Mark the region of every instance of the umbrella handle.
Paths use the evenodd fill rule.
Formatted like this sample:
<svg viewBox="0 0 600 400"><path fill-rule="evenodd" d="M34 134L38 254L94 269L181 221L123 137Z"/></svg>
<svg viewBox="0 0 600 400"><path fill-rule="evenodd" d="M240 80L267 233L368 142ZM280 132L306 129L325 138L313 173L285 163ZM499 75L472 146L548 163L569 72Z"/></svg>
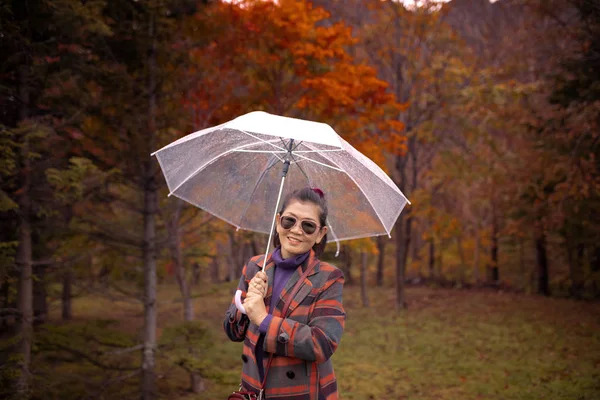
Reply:
<svg viewBox="0 0 600 400"><path fill-rule="evenodd" d="M277 200L270 231L262 267L262 271L264 271L266 266L267 260L267 256L269 253L269 246L271 242L276 220L276 216L281 198L285 180L287 175L290 164L289 160L284 161L284 167ZM238 289L235 294L234 298L237 309L243 314L247 314L241 300L242 291ZM290 154L294 142L293 138L290 143Z"/></svg>
<svg viewBox="0 0 600 400"><path fill-rule="evenodd" d="M234 298L235 300L235 304L238 310L243 314L247 314L245 309L243 305L242 304L241 298L242 294L242 291L238 289L235 294Z"/></svg>

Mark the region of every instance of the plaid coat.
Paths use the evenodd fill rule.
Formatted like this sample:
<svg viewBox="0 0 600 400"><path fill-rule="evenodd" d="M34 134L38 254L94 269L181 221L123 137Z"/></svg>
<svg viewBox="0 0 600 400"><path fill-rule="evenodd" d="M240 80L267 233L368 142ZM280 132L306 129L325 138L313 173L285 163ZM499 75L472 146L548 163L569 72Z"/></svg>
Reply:
<svg viewBox="0 0 600 400"><path fill-rule="evenodd" d="M265 370L271 352L275 354L267 378L265 393L267 399L304 400L338 400L337 385L332 363L330 358L338 346L343 332L346 316L342 303L343 273L332 265L319 261L311 249L310 257L294 272L280 295L264 340L264 364ZM260 334L257 326L249 321L248 317L240 313L233 302L227 310L224 326L225 332L232 341L244 342L242 358L242 385L244 389L258 393L261 386L255 355L255 348ZM260 269L264 255L251 258L243 269L243 273L238 286L245 297L249 282ZM312 264L316 265L305 280L290 305L286 319L281 314L288 293L292 291L302 272ZM265 269L269 282L273 282L274 264L270 259ZM269 285L265 301L266 308L269 313L273 286Z"/></svg>

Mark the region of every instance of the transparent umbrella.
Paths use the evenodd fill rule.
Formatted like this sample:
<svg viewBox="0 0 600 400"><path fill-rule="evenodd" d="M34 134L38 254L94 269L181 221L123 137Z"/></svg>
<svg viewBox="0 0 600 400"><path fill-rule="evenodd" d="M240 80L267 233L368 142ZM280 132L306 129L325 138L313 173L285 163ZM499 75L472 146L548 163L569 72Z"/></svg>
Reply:
<svg viewBox="0 0 600 400"><path fill-rule="evenodd" d="M409 201L379 166L351 146L327 124L275 115L264 112L251 112L220 125L192 133L166 146L155 152L171 195L178 197L220 218L238 228L270 235L265 254L268 254L280 200L288 192L300 187L319 187L327 196L329 210L327 225L335 241L389 234L402 209Z"/></svg>

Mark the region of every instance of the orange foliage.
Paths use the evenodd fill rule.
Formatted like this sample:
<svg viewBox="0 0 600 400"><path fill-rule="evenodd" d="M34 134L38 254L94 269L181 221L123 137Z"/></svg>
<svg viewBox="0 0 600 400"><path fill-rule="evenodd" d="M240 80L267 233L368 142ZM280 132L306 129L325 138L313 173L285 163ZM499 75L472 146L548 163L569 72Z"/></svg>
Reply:
<svg viewBox="0 0 600 400"><path fill-rule="evenodd" d="M206 76L189 96L187 105L205 111L218 104L225 97L229 100L213 112L213 124L259 108L277 114L328 122L353 145L383 166L385 152L402 153L406 150L405 138L400 133L405 126L395 118L407 105L398 104L388 89L388 84L377 78L376 70L370 66L357 63L350 54L356 41L350 28L342 23L330 23L328 11L301 0L282 0L276 3L256 0L249 0L230 4L220 3L213 6L207 16L196 16L204 22L211 23L208 19L217 20L228 29L214 36L208 45L190 51L191 60L196 64L192 69Z"/></svg>

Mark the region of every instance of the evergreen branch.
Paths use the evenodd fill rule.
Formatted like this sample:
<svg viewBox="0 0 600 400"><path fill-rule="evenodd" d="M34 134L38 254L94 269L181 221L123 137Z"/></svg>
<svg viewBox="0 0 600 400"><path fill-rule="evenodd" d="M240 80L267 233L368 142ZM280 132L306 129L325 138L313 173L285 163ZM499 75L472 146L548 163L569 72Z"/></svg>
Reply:
<svg viewBox="0 0 600 400"><path fill-rule="evenodd" d="M111 287L121 294L122 294L129 297L127 298L131 298L135 299L135 302L139 304L143 304L142 295L141 293L130 292L118 286L113 282L111 282L110 285Z"/></svg>
<svg viewBox="0 0 600 400"><path fill-rule="evenodd" d="M1 309L0 310L0 317L9 316L21 316L22 314L23 313L19 310L15 308L3 308Z"/></svg>
<svg viewBox="0 0 600 400"><path fill-rule="evenodd" d="M135 346L123 349L116 350L111 352L103 353L106 355L119 355L128 353L143 349L144 348L144 344L140 344ZM114 345L102 343L96 339L97 343L109 346L118 347Z"/></svg>
<svg viewBox="0 0 600 400"><path fill-rule="evenodd" d="M141 368L137 367L122 367L109 365L102 363L104 362L99 361L79 350L69 347L65 345L59 344L54 343L53 346L61 350L63 350L75 356L85 360L89 362L93 365L105 370L128 371L137 371Z"/></svg>

